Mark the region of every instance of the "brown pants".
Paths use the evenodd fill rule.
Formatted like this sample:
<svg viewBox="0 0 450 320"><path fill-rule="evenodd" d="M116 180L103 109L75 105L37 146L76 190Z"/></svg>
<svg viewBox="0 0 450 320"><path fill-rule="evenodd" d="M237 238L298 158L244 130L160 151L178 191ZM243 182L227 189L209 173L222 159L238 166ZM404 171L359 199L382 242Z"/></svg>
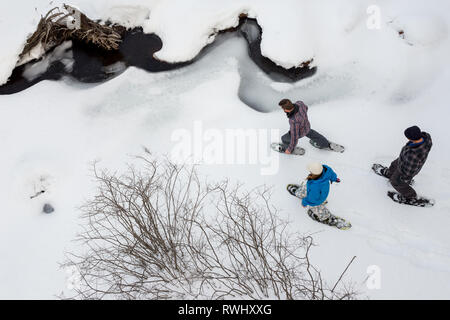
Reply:
<svg viewBox="0 0 450 320"><path fill-rule="evenodd" d="M417 194L415 190L410 186L411 180L407 180L403 178L400 171L398 167L398 158L392 162L390 166L386 172L386 177L388 177L394 189L407 199L416 198Z"/></svg>

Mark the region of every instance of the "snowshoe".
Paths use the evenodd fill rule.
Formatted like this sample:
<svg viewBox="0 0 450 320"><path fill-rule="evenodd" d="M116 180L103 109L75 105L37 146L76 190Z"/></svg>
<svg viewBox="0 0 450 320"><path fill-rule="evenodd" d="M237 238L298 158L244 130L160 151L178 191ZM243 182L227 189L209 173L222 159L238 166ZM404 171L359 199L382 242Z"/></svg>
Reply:
<svg viewBox="0 0 450 320"><path fill-rule="evenodd" d="M376 174L383 177L388 178L385 173L387 169L388 168L380 164L373 164L372 169Z"/></svg>
<svg viewBox="0 0 450 320"><path fill-rule="evenodd" d="M288 192L292 195L297 197L296 194L297 190L301 187L299 185L291 184L290 183L287 187Z"/></svg>
<svg viewBox="0 0 450 320"><path fill-rule="evenodd" d="M313 210L308 210L308 215L314 220L320 223L330 226L338 228L340 230L347 230L351 228L352 227L351 223L342 218L335 216L332 213L329 218L325 220L321 220L317 218L317 216L311 211Z"/></svg>
<svg viewBox="0 0 450 320"><path fill-rule="evenodd" d="M332 151L340 153L342 153L345 151L345 147L341 145L337 144L333 142L330 142L330 146L327 148L321 148L315 141L311 140L310 139L310 144L316 148L323 150Z"/></svg>
<svg viewBox="0 0 450 320"><path fill-rule="evenodd" d="M414 206L419 207L430 207L434 206L435 202L434 200L421 197L409 199L405 198L405 197L398 193L393 191L389 191L387 195L395 202L402 204Z"/></svg>
<svg viewBox="0 0 450 320"><path fill-rule="evenodd" d="M271 149L277 152L282 153L286 153L284 152L288 149L287 148L284 144L278 143L272 143L271 145ZM304 149L300 147L296 147L292 153L291 154L293 155L302 156L306 153L305 149Z"/></svg>

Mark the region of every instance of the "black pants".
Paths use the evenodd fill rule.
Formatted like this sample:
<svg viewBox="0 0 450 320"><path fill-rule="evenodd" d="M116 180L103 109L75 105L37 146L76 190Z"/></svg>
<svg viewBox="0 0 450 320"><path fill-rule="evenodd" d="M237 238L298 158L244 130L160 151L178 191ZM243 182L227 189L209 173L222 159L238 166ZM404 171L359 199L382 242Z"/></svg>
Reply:
<svg viewBox="0 0 450 320"><path fill-rule="evenodd" d="M398 166L398 158L392 162L390 166L386 171L385 175L389 178L392 185L396 191L406 198L410 199L411 198L416 198L417 194L415 190L410 186L411 180L404 179L401 175Z"/></svg>
<svg viewBox="0 0 450 320"><path fill-rule="evenodd" d="M306 136L317 144L318 144L320 148L329 148L330 144L328 140L326 138L316 131L311 129L307 135ZM289 132L284 135L283 135L281 139L286 148L288 147L291 141L291 136L290 132Z"/></svg>

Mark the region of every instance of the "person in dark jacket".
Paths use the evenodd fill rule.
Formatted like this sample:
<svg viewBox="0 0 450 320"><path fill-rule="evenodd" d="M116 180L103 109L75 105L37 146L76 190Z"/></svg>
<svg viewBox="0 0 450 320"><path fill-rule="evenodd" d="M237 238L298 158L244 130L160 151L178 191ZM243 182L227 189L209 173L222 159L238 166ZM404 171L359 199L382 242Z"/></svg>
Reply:
<svg viewBox="0 0 450 320"><path fill-rule="evenodd" d="M390 167L383 170L382 173L385 177L389 178L394 189L407 199L413 199L417 198L417 193L411 186L412 179L420 172L427 159L429 153L432 147L432 140L430 134L421 131L421 129L416 125L405 130L404 134L409 140L405 146L402 149L398 158L391 163Z"/></svg>
<svg viewBox="0 0 450 320"><path fill-rule="evenodd" d="M283 145L286 149L285 153L290 155L298 144L298 140L306 136L316 143L320 148L325 149L330 147L329 141L323 136L311 128L307 113L309 107L301 101L297 101L294 105L289 99L282 99L279 104L286 114L289 120L290 128L289 132L282 136L282 141Z"/></svg>

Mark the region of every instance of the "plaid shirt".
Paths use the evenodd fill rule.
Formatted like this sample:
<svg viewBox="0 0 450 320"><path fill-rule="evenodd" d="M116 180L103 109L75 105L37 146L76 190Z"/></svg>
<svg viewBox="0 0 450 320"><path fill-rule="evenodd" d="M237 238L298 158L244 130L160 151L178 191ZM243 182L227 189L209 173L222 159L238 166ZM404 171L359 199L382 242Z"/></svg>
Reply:
<svg viewBox="0 0 450 320"><path fill-rule="evenodd" d="M298 107L298 112L289 118L291 140L288 149L291 153L297 145L299 139L307 135L311 129L307 114L308 108L302 101L298 101L294 104Z"/></svg>
<svg viewBox="0 0 450 320"><path fill-rule="evenodd" d="M425 141L421 144L417 146L412 145L409 141L402 149L399 158L399 169L403 179L409 181L415 176L419 173L426 161L432 146L432 141L431 136L427 133L423 131L423 137Z"/></svg>

